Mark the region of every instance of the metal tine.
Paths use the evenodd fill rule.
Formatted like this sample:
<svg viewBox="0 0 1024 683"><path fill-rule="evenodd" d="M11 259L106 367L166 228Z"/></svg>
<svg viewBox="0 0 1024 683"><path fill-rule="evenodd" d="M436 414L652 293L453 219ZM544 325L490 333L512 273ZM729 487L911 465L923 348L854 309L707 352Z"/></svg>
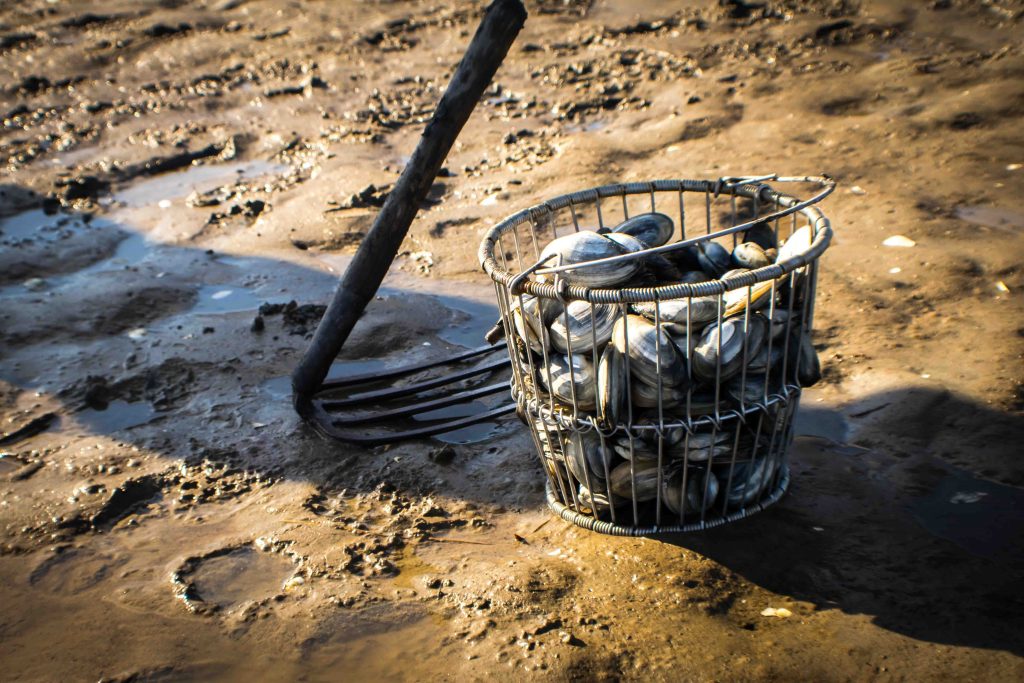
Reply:
<svg viewBox="0 0 1024 683"><path fill-rule="evenodd" d="M504 348L504 342L499 344L482 346L448 357L413 365L404 366L383 372L375 373L370 373L324 381L321 387L321 391L352 387L363 384L372 384L414 374L418 372L478 357Z"/></svg>
<svg viewBox="0 0 1024 683"><path fill-rule="evenodd" d="M438 388L458 381L504 368L509 362L506 357L497 361L493 361L483 366L453 373L421 382L401 387L361 393L347 398L334 400L326 399L320 400L326 410L331 410L417 394L432 389Z"/></svg>
<svg viewBox="0 0 1024 683"><path fill-rule="evenodd" d="M390 410L363 415L347 416L343 418L335 418L335 423L349 425L385 421L392 419L411 416L471 401L483 397L496 394L508 390L508 382L499 383L485 386L439 398L416 403ZM331 411L330 406L324 405L325 410ZM321 401L322 405L329 402Z"/></svg>
<svg viewBox="0 0 1024 683"><path fill-rule="evenodd" d="M629 444L630 462L630 474L632 498L633 522L635 526L639 523L639 517L638 504L636 500L636 485L635 466L636 460L634 442L632 393L629 388L632 384L632 379L630 363L628 323L628 309L625 303L620 303L620 312L623 317L623 335L625 343L624 362L626 381L624 386L628 388L624 392L626 396L627 414L627 421L626 432Z"/></svg>
<svg viewBox="0 0 1024 683"><path fill-rule="evenodd" d="M405 431L371 435L361 435L337 429L334 425L335 421L333 417L328 414L318 415L316 422L318 427L329 436L343 440L368 446L388 444L396 441L426 437L448 432L490 420L513 412L516 408L515 404L508 404L478 414L445 422Z"/></svg>
<svg viewBox="0 0 1024 683"><path fill-rule="evenodd" d="M663 383L661 361L661 330L660 303L659 297L655 297L655 319L656 363L658 424L657 435L658 443L656 505L656 526L661 526L661 510L662 502L661 498L663 471L664 424L663 401Z"/></svg>

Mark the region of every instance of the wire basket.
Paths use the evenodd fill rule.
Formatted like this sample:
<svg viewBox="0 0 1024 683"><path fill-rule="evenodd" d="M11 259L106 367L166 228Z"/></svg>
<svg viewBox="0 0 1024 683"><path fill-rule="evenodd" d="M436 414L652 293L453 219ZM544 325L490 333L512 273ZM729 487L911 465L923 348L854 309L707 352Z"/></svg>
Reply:
<svg viewBox="0 0 1024 683"><path fill-rule="evenodd" d="M788 449L801 390L820 378L818 359L810 342L818 260L833 235L827 218L814 205L835 189L831 178L762 176L713 180L661 180L604 186L557 197L506 218L487 233L480 248L480 262L494 283L513 371L512 392L520 418L527 424L546 473L548 505L564 519L589 529L618 536L700 530L744 518L776 502L789 487ZM767 182L813 184L817 193L806 201L775 191Z"/></svg>

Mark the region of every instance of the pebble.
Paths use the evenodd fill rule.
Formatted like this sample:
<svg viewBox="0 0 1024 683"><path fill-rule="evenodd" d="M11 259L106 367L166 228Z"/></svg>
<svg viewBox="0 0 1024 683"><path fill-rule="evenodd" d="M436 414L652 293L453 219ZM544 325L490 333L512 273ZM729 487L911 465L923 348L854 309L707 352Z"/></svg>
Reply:
<svg viewBox="0 0 1024 683"><path fill-rule="evenodd" d="M850 188L850 192L855 195L861 196L867 194L867 191L859 186L855 185Z"/></svg>
<svg viewBox="0 0 1024 683"><path fill-rule="evenodd" d="M45 288L47 283L44 279L36 277L24 281L23 286L26 289L30 291L39 291Z"/></svg>
<svg viewBox="0 0 1024 683"><path fill-rule="evenodd" d="M771 617L786 618L792 616L792 612L786 608L780 608L768 607L761 611L761 616Z"/></svg>
<svg viewBox="0 0 1024 683"><path fill-rule="evenodd" d="M913 247L917 244L913 240L901 235L894 235L884 240L882 244L888 247L897 247L906 248Z"/></svg>

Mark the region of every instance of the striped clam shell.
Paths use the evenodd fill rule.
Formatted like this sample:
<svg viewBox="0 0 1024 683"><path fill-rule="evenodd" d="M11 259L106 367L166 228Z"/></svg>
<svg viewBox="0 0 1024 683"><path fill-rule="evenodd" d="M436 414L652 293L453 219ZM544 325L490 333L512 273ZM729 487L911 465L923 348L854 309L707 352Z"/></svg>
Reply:
<svg viewBox="0 0 1024 683"><path fill-rule="evenodd" d="M567 466L575 478L583 485L603 483L605 479L614 454L610 444L606 442L602 446L602 439L596 432L578 432L569 438L565 448Z"/></svg>
<svg viewBox="0 0 1024 683"><path fill-rule="evenodd" d="M575 405L584 410L593 410L596 406L596 392L593 363L586 357L577 353L570 357L552 353L547 368L539 368L541 382L558 398L572 406L575 392Z"/></svg>
<svg viewBox="0 0 1024 683"><path fill-rule="evenodd" d="M627 368L633 381L639 380L656 387L658 383L658 374L660 366L662 384L676 387L684 385L687 381L685 357L681 354L665 330L659 328L641 315L627 315L616 320L611 342L618 351L629 358Z"/></svg>
<svg viewBox="0 0 1024 683"><path fill-rule="evenodd" d="M668 509L677 515L688 513L698 513L710 509L718 495L720 486L717 478L714 473L704 469L694 469L688 473L686 485L685 510L682 509L682 500L683 476L681 472L663 480L662 493L662 499Z"/></svg>
<svg viewBox="0 0 1024 683"><path fill-rule="evenodd" d="M511 316L517 332L520 338L526 341L530 349L539 355L544 353L544 335L547 328L558 315L562 305L559 301L538 298L531 295L524 295L512 298Z"/></svg>
<svg viewBox="0 0 1024 683"><path fill-rule="evenodd" d="M618 243L596 232L590 231L581 231L557 238L548 244L541 253L541 261L553 257L546 265L578 264L627 253ZM623 283L628 280L640 270L641 264L639 258L567 271L563 275L567 281L587 287L608 287Z"/></svg>
<svg viewBox="0 0 1024 683"><path fill-rule="evenodd" d="M592 304L586 301L578 300L568 304L560 314L556 315L549 325L550 340L554 349L564 354L570 353L570 344L572 354L591 352L595 347L595 340L598 349L602 348L611 337L614 323L618 315L617 306L609 304Z"/></svg>
<svg viewBox="0 0 1024 683"><path fill-rule="evenodd" d="M718 318L718 299L715 295L703 297L687 297L662 301L656 306L654 302L643 302L634 304L634 309L649 320L654 321L658 318L667 328L669 332L679 335L685 335L687 327L688 315L691 333L697 331Z"/></svg>
<svg viewBox="0 0 1024 683"><path fill-rule="evenodd" d="M628 499L618 496L613 493L611 497L611 505L609 505L609 500L605 491L599 488L596 493L592 493L586 486L580 485L578 493L578 503L586 508L579 511L586 513L595 513L600 514L607 511L612 506L618 507L626 503Z"/></svg>
<svg viewBox="0 0 1024 683"><path fill-rule="evenodd" d="M727 492L729 506L741 507L749 504L756 500L764 489L774 472L774 468L769 463L769 457L762 457L754 460L735 464L732 474L732 479ZM718 476L726 482L728 477L728 468L723 466Z"/></svg>
<svg viewBox="0 0 1024 683"><path fill-rule="evenodd" d="M639 240L648 248L662 246L670 240L674 231L674 223L670 217L662 213L652 212L636 215L624 221L612 229L613 233L627 234Z"/></svg>
<svg viewBox="0 0 1024 683"><path fill-rule="evenodd" d="M746 359L755 358L767 336L768 324L764 318L758 315L750 315L748 319L742 317L724 319L721 325L713 324L705 330L692 355L692 368L695 376L710 382L727 380L742 369L744 358L744 342L746 342ZM744 328L746 323L747 328L745 333Z"/></svg>
<svg viewBox="0 0 1024 683"><path fill-rule="evenodd" d="M612 493L622 498L633 499L637 502L641 502L656 499L658 495L659 481L659 469L656 461L638 460L634 462L625 462L618 465L611 473L608 481Z"/></svg>
<svg viewBox="0 0 1024 683"><path fill-rule="evenodd" d="M630 388L630 395L634 406L638 408L655 408L659 407L658 398L658 388L641 381L633 381ZM666 409L675 408L681 405L685 405L686 390L668 385L663 382L661 389L661 408Z"/></svg>

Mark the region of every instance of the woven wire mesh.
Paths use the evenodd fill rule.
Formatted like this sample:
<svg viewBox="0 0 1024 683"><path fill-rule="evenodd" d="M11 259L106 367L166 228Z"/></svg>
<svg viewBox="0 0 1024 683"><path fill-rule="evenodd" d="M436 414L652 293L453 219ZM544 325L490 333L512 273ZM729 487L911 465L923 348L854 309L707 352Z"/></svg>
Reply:
<svg viewBox="0 0 1024 683"><path fill-rule="evenodd" d="M480 249L481 262L494 282L513 369L512 393L546 472L548 504L560 516L590 530L619 535L639 535L709 528L746 517L777 501L790 483L787 453L802 386L812 381L817 359L810 344L818 259L832 238L828 219L813 205L835 187L826 177L771 178L775 180L815 183L824 190L806 202L778 192L761 181L666 180L605 186L552 199L506 218L488 233ZM669 215L675 227L664 253L707 248L712 241L732 252L755 229L782 254L771 264L702 281L630 281L612 288L581 287L572 270L552 273L551 262L539 263L543 250L553 239L584 230L605 232L629 218L649 211ZM651 265L649 250L621 258Z"/></svg>

